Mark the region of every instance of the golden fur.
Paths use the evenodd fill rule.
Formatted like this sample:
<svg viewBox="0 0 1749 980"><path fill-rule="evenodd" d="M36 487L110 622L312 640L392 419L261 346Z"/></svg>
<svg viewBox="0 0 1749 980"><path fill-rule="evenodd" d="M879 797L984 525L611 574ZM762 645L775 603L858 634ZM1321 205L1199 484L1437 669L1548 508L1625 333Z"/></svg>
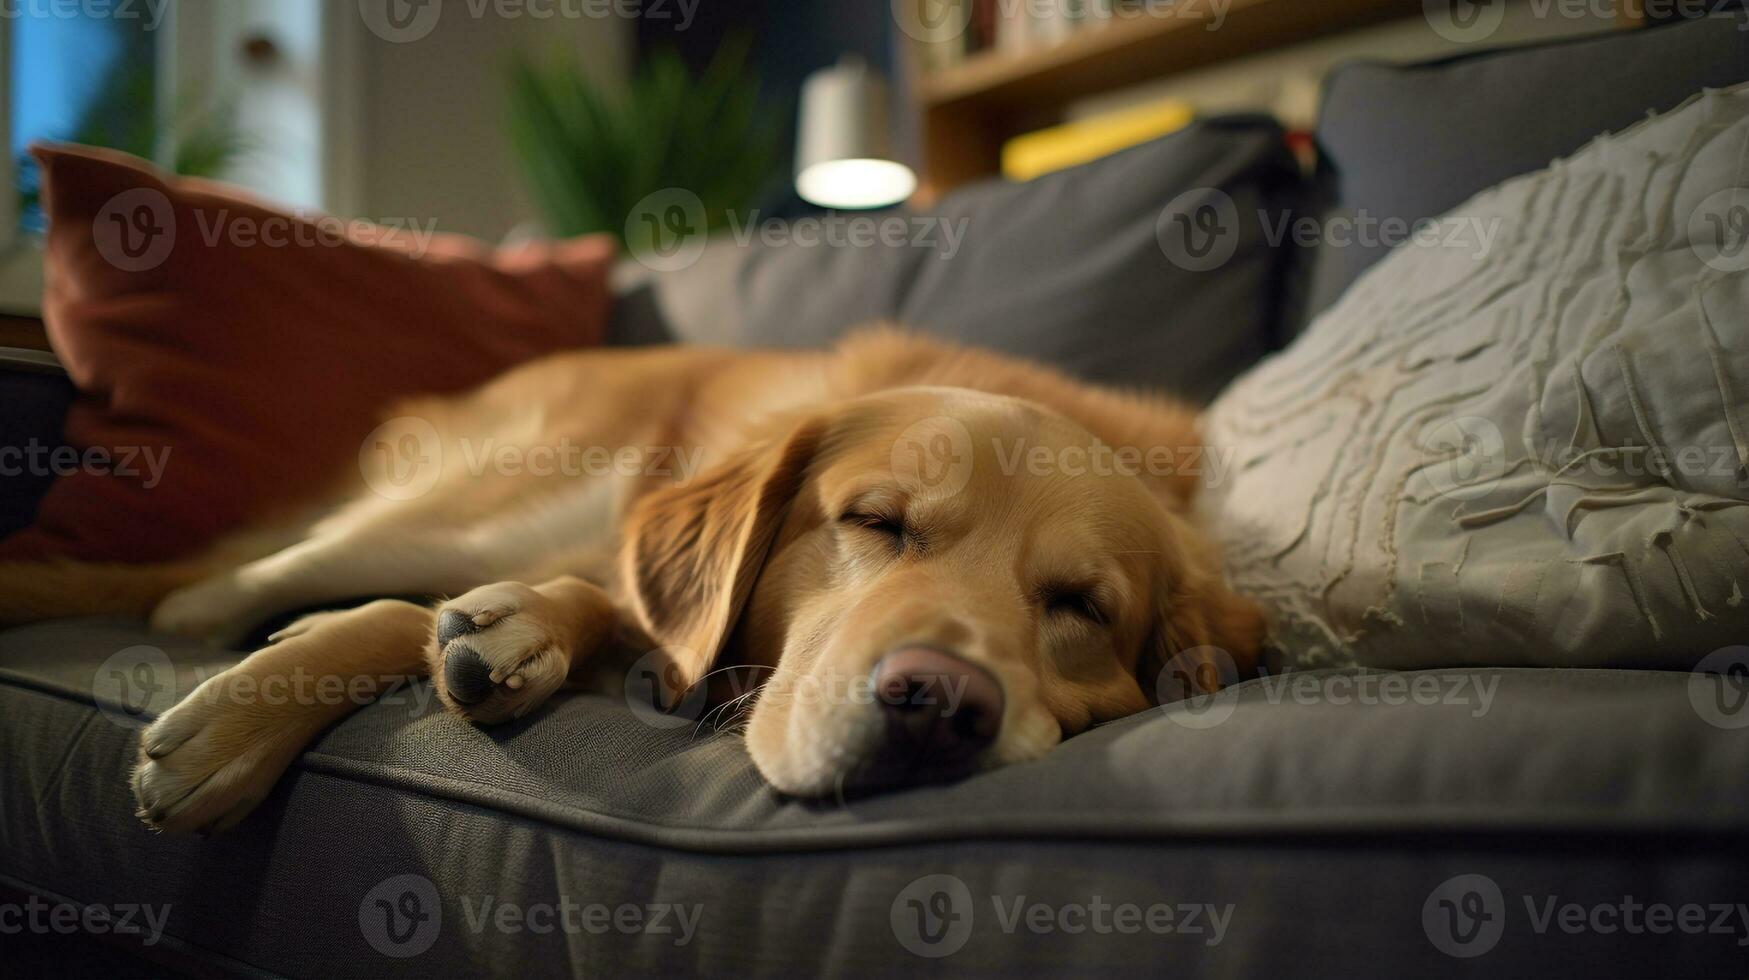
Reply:
<svg viewBox="0 0 1749 980"><path fill-rule="evenodd" d="M885 329L856 333L830 352L738 352L687 347L566 353L518 367L463 398L414 400L390 414L424 434L434 468L422 493L402 496L354 478L315 518L253 529L190 561L150 566L0 565L0 623L76 614L149 612L154 627L233 644L271 615L357 597L424 593L455 596L435 608L388 600L303 618L163 715L144 734L133 782L144 820L165 830L222 829L249 812L311 738L359 703L268 702L238 693L294 671L355 682L370 696L391 676L429 673L447 708L483 724L528 713L564 684L610 682L636 660L671 706L720 666L736 665L765 677L748 717L748 751L777 789L810 796L832 791L880 730L868 712L840 693L896 644L931 643L986 669L1001 683L1006 705L988 766L1034 759L1065 736L1148 707L1168 661L1202 691L1253 664L1263 625L1256 607L1224 586L1212 549L1187 515L1199 478L1180 469L1121 474L1060 465L1099 445L1190 454L1197 446L1194 413L1168 400L1087 386L1035 365ZM446 687L439 614L460 613L496 687L481 703L460 704ZM636 449L645 465L589 476L477 461L557 445ZM1018 465L1022 449L1047 465Z"/></svg>

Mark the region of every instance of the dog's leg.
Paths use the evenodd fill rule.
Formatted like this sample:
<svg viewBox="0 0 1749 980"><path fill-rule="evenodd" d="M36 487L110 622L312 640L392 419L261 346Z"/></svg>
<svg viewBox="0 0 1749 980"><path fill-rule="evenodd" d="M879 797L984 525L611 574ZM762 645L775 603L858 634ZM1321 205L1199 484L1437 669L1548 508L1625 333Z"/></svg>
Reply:
<svg viewBox="0 0 1749 980"><path fill-rule="evenodd" d="M132 783L142 820L159 829L181 831L222 829L235 823L261 801L285 769L317 734L396 683L425 674L433 635L434 611L411 603L383 599L345 612L319 614L304 628L209 679L143 731Z"/></svg>
<svg viewBox="0 0 1749 980"><path fill-rule="evenodd" d="M306 540L173 592L154 610L150 620L155 629L199 637L222 646L241 640L248 630L274 614L333 601L381 595L454 594L496 580L526 576L531 570L543 571L536 582L551 575L599 569L605 542L610 541L616 488L609 480L592 480L579 485L526 485L521 495L484 519L459 520L437 494L412 504L361 498L316 526ZM468 491L508 492L517 484L467 485Z"/></svg>
<svg viewBox="0 0 1749 980"><path fill-rule="evenodd" d="M402 601L380 600L355 609L311 614L274 635L273 644L207 681L143 732L133 784L142 819L163 830L210 830L228 828L257 805L303 748L323 730L404 678L436 674L435 688L447 708L476 722L491 723L526 714L544 700L611 642L634 643L640 635L598 586L565 576L533 588L519 583L500 583L475 589L434 610ZM445 677L448 657L465 649L487 664L490 687L481 698L465 705L450 696Z"/></svg>
<svg viewBox="0 0 1749 980"><path fill-rule="evenodd" d="M386 526L328 531L268 556L221 573L171 593L152 612L153 629L198 637L221 646L237 643L252 628L272 615L309 605L371 595L457 592L477 584L486 577L475 567L458 535L442 535L392 522Z"/></svg>

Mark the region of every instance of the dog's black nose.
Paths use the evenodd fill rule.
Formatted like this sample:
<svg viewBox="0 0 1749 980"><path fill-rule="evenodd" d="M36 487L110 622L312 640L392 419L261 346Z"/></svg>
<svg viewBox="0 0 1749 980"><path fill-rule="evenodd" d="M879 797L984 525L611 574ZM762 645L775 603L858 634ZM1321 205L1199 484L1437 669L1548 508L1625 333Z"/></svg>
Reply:
<svg viewBox="0 0 1749 980"><path fill-rule="evenodd" d="M886 722L886 740L871 765L872 782L923 781L956 778L970 772L979 754L995 741L1001 723L1005 699L1000 683L989 671L956 655L930 647L914 646L891 651L877 664L872 679Z"/></svg>
<svg viewBox="0 0 1749 980"><path fill-rule="evenodd" d="M492 692L495 686L490 677L491 669L485 660L472 648L457 642L451 642L446 649L444 667L444 678L449 695L456 702L465 705L473 705L485 700Z"/></svg>

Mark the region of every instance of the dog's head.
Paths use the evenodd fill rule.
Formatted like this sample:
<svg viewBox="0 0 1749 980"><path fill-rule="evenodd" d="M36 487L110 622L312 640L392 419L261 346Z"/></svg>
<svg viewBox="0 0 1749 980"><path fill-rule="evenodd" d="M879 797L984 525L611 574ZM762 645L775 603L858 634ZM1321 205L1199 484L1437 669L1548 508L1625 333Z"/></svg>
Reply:
<svg viewBox="0 0 1749 980"><path fill-rule="evenodd" d="M652 492L633 508L621 568L643 624L672 653L671 696L727 661L765 667L746 733L752 760L777 790L806 796L955 777L980 768L1037 758L1068 735L1148 708L1161 688L1205 692L1254 662L1263 624L1255 605L1228 590L1199 534L1137 476L1086 462L1099 456L1099 441L1080 426L1031 402L955 388L909 388L866 396L784 424L686 484Z"/></svg>

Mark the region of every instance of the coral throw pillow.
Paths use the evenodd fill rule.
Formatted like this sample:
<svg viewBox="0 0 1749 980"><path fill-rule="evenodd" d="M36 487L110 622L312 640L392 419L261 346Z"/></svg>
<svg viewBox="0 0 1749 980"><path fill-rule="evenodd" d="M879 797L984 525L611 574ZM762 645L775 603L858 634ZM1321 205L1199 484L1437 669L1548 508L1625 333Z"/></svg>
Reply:
<svg viewBox="0 0 1749 980"><path fill-rule="evenodd" d="M358 459L359 445L391 402L410 395L462 391L530 357L598 343L606 330L615 244L605 235L500 251L463 236L433 234L428 219L398 229L278 210L222 185L168 176L129 156L83 147L38 144L47 230L44 317L51 344L80 391L64 430L81 463L57 479L43 500L35 524L0 542L0 559L163 560L185 555L259 516L311 499Z"/></svg>

